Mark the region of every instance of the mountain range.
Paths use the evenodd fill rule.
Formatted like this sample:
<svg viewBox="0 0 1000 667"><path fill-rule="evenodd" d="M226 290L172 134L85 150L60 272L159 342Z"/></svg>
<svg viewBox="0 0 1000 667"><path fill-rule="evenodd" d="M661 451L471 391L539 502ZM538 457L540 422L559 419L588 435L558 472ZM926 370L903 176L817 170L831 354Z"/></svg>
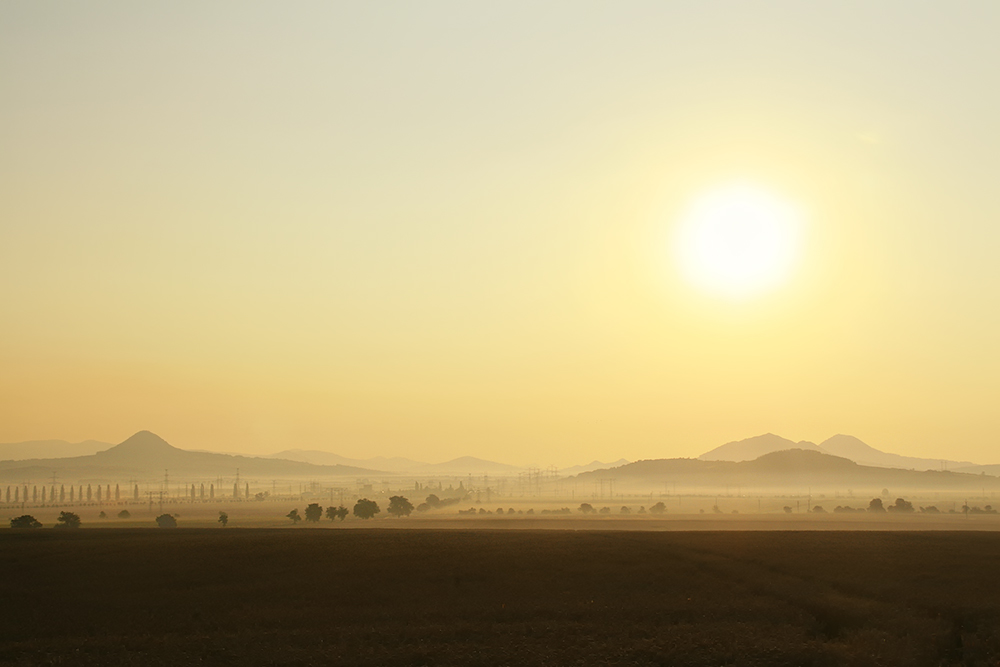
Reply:
<svg viewBox="0 0 1000 667"><path fill-rule="evenodd" d="M355 459L324 451L293 449L272 454L268 458L292 460L321 465L347 465L374 468L382 471L398 473L441 474L512 474L524 469L519 467L469 456L461 457L441 463L431 464L400 457L375 457L367 459Z"/></svg>
<svg viewBox="0 0 1000 667"><path fill-rule="evenodd" d="M123 480L132 477L161 477L166 473L176 479L206 479L219 476L232 477L239 470L243 477L350 477L378 475L380 471L345 465L317 465L295 461L182 450L171 445L158 436L148 431L140 431L119 444L90 455L55 458L41 458L11 461L0 461L0 481L19 482L26 479L44 479L53 475L65 479Z"/></svg>
<svg viewBox="0 0 1000 667"><path fill-rule="evenodd" d="M748 461L773 452L791 449L810 450L845 458L866 466L920 470L944 470L979 472L980 466L971 462L911 457L881 451L868 445L854 436L837 434L817 445L807 441L795 442L771 433L724 444L709 451L698 457L701 461Z"/></svg>
<svg viewBox="0 0 1000 667"><path fill-rule="evenodd" d="M717 492L723 488L734 491L740 488L749 493L772 492L844 492L852 489L867 493L877 493L884 488L896 493L905 490L986 492L1000 490L1000 478L988 475L936 470L923 471L862 465L848 459L812 449L794 448L766 453L753 460L733 461L690 459L660 459L639 461L612 469L588 472L575 476L576 481L604 484L613 481L618 490L655 489L661 492Z"/></svg>

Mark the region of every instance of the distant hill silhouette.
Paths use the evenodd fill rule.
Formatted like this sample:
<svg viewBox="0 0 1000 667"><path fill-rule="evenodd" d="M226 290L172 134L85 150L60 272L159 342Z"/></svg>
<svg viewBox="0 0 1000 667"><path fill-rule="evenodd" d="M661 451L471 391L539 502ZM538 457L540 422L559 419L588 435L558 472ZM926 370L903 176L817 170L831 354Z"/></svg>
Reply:
<svg viewBox="0 0 1000 667"><path fill-rule="evenodd" d="M814 443L804 441L797 443L774 434L768 433L742 440L727 443L713 449L699 456L699 460L708 461L746 461L755 459L768 453L796 448L821 451Z"/></svg>
<svg viewBox="0 0 1000 667"><path fill-rule="evenodd" d="M921 470L953 470L976 465L970 462L902 456L897 454L884 452L870 446L853 436L838 434L822 442L819 446L822 450L832 454L845 457L864 465Z"/></svg>
<svg viewBox="0 0 1000 667"><path fill-rule="evenodd" d="M64 440L36 440L13 443L0 443L0 461L66 457L90 455L110 447L111 443L94 440L87 440L73 444Z"/></svg>
<svg viewBox="0 0 1000 667"><path fill-rule="evenodd" d="M316 465L295 461L182 450L172 446L160 437L148 431L140 431L118 445L92 455L85 456L0 462L0 480L14 482L26 479L44 479L53 474L66 479L121 479L129 477L162 477L165 469L175 478L190 477L205 478L234 475L238 467L243 477L359 476L382 474L377 470L341 465Z"/></svg>
<svg viewBox="0 0 1000 667"><path fill-rule="evenodd" d="M390 472L405 472L428 465L425 463L401 457L374 457L367 459L359 459L346 457L328 451L314 450L290 449L270 455L266 458L283 459L311 463L317 465L344 465L375 469Z"/></svg>
<svg viewBox="0 0 1000 667"><path fill-rule="evenodd" d="M766 454L750 461L708 461L697 459L663 459L639 461L615 468L582 473L574 477L579 483L614 479L618 487L671 488L688 491L740 487L746 491L783 490L801 493L810 488L813 492L825 490L842 492L851 489L867 493L887 488L893 493L905 490L1000 490L1000 478L987 475L975 475L945 471L919 471L860 465L848 459L813 450L791 449Z"/></svg>
<svg viewBox="0 0 1000 667"><path fill-rule="evenodd" d="M712 461L750 461L768 453L796 448L816 451L846 458L863 465L870 466L920 470L956 470L976 465L970 462L966 462L910 457L884 452L868 445L854 436L838 434L817 445L808 441L794 442L774 434L768 433L719 446L699 456L699 460Z"/></svg>
<svg viewBox="0 0 1000 667"><path fill-rule="evenodd" d="M281 458L311 463L328 465L335 464L367 467L402 474L507 474L523 470L520 467L467 456L436 464L432 464L399 457L388 458L378 457L367 459L353 459L329 452L316 450L287 450L271 455L271 458Z"/></svg>
<svg viewBox="0 0 1000 667"><path fill-rule="evenodd" d="M616 467L631 463L626 459L622 458L617 461L606 463L595 460L588 464L573 466L559 470L559 475L575 475L580 473Z"/></svg>

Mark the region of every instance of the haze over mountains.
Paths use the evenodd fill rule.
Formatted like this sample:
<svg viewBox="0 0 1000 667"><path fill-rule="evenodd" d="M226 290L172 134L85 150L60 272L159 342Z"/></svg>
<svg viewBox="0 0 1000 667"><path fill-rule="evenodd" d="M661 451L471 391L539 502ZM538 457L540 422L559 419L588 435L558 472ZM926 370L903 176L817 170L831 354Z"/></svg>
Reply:
<svg viewBox="0 0 1000 667"><path fill-rule="evenodd" d="M278 477L360 476L378 474L379 471L344 465L320 466L294 461L184 450L174 447L150 431L140 431L121 443L92 455L56 458L40 458L12 461L0 461L0 480L16 482L26 479L44 479L52 475L63 478L125 479L131 477L162 477L165 470L176 478L184 477L204 479L219 476L231 477L238 468L243 476Z"/></svg>
<svg viewBox="0 0 1000 667"><path fill-rule="evenodd" d="M64 440L36 440L16 443L0 443L0 461L48 458L59 458L91 455L112 447L114 443L108 443L95 440L87 440L73 444Z"/></svg>
<svg viewBox="0 0 1000 667"><path fill-rule="evenodd" d="M730 461L691 459L661 459L640 461L609 470L599 470L578 475L575 480L597 484L614 483L618 491L645 489L654 489L669 493L707 492L725 487L729 492L757 494L763 492L796 493L848 493L853 490L863 494L878 494L883 487L897 494L905 490L987 492L1000 491L1000 478L988 475L936 470L917 471L904 469L861 465L851 460L814 450L797 448L770 452L752 460Z"/></svg>
<svg viewBox="0 0 1000 667"><path fill-rule="evenodd" d="M375 457L367 459L353 459L329 452L317 450L306 450L292 449L273 454L266 458L291 460L321 465L347 465L370 468L388 472L403 473L439 473L465 474L472 473L505 474L516 473L524 468L469 456L461 457L443 463L431 464L400 457Z"/></svg>
<svg viewBox="0 0 1000 667"><path fill-rule="evenodd" d="M810 450L845 458L866 466L922 470L961 470L980 467L971 462L911 457L881 451L870 446L853 436L838 434L817 445L807 441L795 442L771 433L724 444L699 456L699 460L708 461L748 461L773 452L791 449Z"/></svg>
<svg viewBox="0 0 1000 667"><path fill-rule="evenodd" d="M849 435L836 435L817 445L808 441L795 442L770 433L719 446L695 459L656 459L631 463L624 458L608 464L598 461L559 470L558 475L579 481L609 479L646 485L681 484L689 487L738 485L781 488L807 486L849 488L868 484L905 486L915 488L991 488L996 477L970 479L965 473L985 473L988 477L1000 472L1000 465L981 466L966 462L918 458L882 452ZM468 456L433 464L401 457L352 458L326 451L293 449L262 457L184 450L173 446L154 434L143 430L114 447L94 440L74 444L63 441L37 441L0 445L0 451L12 457L35 452L35 457L0 461L0 479L12 482L50 477L108 479L161 477L167 471L176 478L231 477L238 468L243 477L267 478L318 478L399 475L419 477L481 475L502 477L518 475L526 468ZM40 454L64 452L76 455L48 457Z"/></svg>

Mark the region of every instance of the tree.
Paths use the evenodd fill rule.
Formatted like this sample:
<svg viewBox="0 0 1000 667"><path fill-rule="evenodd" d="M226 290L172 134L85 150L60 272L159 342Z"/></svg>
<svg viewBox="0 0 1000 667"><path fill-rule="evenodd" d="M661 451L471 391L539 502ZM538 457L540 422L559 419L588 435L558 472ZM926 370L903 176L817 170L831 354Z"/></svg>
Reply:
<svg viewBox="0 0 1000 667"><path fill-rule="evenodd" d="M23 515L19 517L10 519L11 528L17 529L24 528L38 528L42 527L42 524L36 520L32 515Z"/></svg>
<svg viewBox="0 0 1000 667"><path fill-rule="evenodd" d="M331 506L326 509L326 517L332 521L336 519L344 520L349 512L347 508L342 506L336 507Z"/></svg>
<svg viewBox="0 0 1000 667"><path fill-rule="evenodd" d="M622 506L620 510L620 514L630 514L631 512L630 508L626 506Z"/></svg>
<svg viewBox="0 0 1000 667"><path fill-rule="evenodd" d="M121 519L127 519L131 517L129 510L125 509L124 509L119 512L117 516Z"/></svg>
<svg viewBox="0 0 1000 667"><path fill-rule="evenodd" d="M323 512L323 507L316 503L310 503L305 510L305 520L316 523L322 518Z"/></svg>
<svg viewBox="0 0 1000 667"><path fill-rule="evenodd" d="M299 514L297 509L292 509L289 513L285 515L287 519L288 518L293 521L293 524L297 524L303 518Z"/></svg>
<svg viewBox="0 0 1000 667"><path fill-rule="evenodd" d="M886 511L880 498L873 498L870 502L868 509L869 512L878 513Z"/></svg>
<svg viewBox="0 0 1000 667"><path fill-rule="evenodd" d="M440 506L441 502L440 498L434 494L430 494L425 501L427 505L431 508L435 508Z"/></svg>
<svg viewBox="0 0 1000 667"><path fill-rule="evenodd" d="M99 517L101 519L105 519L108 517L107 516L106 512L102 510L101 512L100 510Z"/></svg>
<svg viewBox="0 0 1000 667"><path fill-rule="evenodd" d="M139 497L139 491L138 484L134 484L133 499L138 501Z"/></svg>
<svg viewBox="0 0 1000 667"><path fill-rule="evenodd" d="M378 504L374 501L364 498L357 501L353 509L353 514L357 517L363 519L370 519L380 512Z"/></svg>
<svg viewBox="0 0 1000 667"><path fill-rule="evenodd" d="M402 496L392 496L386 511L392 515L398 517L408 516L413 511L414 507L408 499Z"/></svg>
<svg viewBox="0 0 1000 667"><path fill-rule="evenodd" d="M227 513L223 511L219 512L218 522L222 524L223 528L227 526L229 518Z"/></svg>
<svg viewBox="0 0 1000 667"><path fill-rule="evenodd" d="M649 512L653 514L662 514L666 512L666 505L661 501L653 505L649 508Z"/></svg>
<svg viewBox="0 0 1000 667"><path fill-rule="evenodd" d="M81 518L76 514L71 512L61 511L58 517L56 527L67 528L79 528L81 524Z"/></svg>
<svg viewBox="0 0 1000 667"><path fill-rule="evenodd" d="M155 518L157 525L161 528L177 528L177 523L176 518L169 514L163 514Z"/></svg>
<svg viewBox="0 0 1000 667"><path fill-rule="evenodd" d="M583 503L579 506L578 511L586 515L587 514L595 513L596 511L593 506L589 503Z"/></svg>
<svg viewBox="0 0 1000 667"><path fill-rule="evenodd" d="M904 500L903 498L896 498L894 505L888 506L887 510L892 512L911 513L915 511L912 502Z"/></svg>

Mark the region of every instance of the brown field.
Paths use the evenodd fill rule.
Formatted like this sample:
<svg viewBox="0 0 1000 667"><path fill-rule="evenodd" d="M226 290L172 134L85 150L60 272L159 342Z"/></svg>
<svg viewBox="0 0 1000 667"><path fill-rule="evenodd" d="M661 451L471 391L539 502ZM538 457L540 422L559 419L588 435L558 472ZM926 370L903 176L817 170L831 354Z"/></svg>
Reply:
<svg viewBox="0 0 1000 667"><path fill-rule="evenodd" d="M0 533L0 557L4 572L0 610L0 663L31 665L138 665L157 664L314 665L996 665L1000 654L1000 535L994 532L832 531L714 531L692 532L533 530L323 530L301 526L295 529L5 530Z"/></svg>

